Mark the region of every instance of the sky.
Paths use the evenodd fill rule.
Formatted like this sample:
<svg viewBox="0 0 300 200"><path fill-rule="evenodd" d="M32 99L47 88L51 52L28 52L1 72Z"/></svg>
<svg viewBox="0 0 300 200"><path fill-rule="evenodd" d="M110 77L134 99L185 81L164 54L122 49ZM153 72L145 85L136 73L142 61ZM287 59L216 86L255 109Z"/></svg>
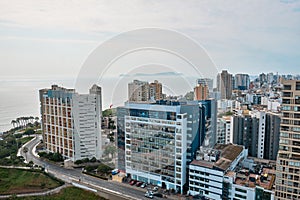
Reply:
<svg viewBox="0 0 300 200"><path fill-rule="evenodd" d="M85 1L73 0L65 0L37 1L29 0L25 1L19 0L0 0L0 77L26 78L39 77L55 78L76 77L85 61L94 50L104 42L124 32L142 28L153 27L177 31L195 40L207 53L218 70L227 69L232 73L247 73L255 75L264 72L278 72L282 74L300 74L300 1L294 0L245 0L241 1L231 0L190 0L186 1L176 0L167 0L161 1L155 0L89 0ZM110 73L118 73L118 69Z"/></svg>

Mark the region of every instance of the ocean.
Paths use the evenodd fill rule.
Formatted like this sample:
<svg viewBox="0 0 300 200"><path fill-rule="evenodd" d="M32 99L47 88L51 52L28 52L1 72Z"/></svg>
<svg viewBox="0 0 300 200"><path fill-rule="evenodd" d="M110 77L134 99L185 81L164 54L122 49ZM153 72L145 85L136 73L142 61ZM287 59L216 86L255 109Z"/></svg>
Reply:
<svg viewBox="0 0 300 200"><path fill-rule="evenodd" d="M58 83L69 87L73 85L73 80L56 80L33 78L26 78L18 77L20 78L5 77L1 77L0 80L0 132L6 131L13 127L11 121L17 118L17 117L28 116L40 117L39 104L39 97L38 93L39 89L46 88L51 86L51 84Z"/></svg>
<svg viewBox="0 0 300 200"><path fill-rule="evenodd" d="M39 93L39 89L46 88L50 88L53 83L68 88L75 88L75 78L42 78L36 77L32 78L24 77L0 77L0 132L6 131L13 127L11 121L17 118L17 117L28 116L40 117ZM124 104L127 98L127 84L134 79L137 79L151 82L157 78L163 85L163 92L172 95L184 95L187 91L191 91L193 88L192 86L195 81L194 78L187 81L181 77L139 77L105 78L96 83L102 87L102 106L103 110L109 108L110 105L116 107ZM84 91L78 91L81 93L88 93L88 88Z"/></svg>

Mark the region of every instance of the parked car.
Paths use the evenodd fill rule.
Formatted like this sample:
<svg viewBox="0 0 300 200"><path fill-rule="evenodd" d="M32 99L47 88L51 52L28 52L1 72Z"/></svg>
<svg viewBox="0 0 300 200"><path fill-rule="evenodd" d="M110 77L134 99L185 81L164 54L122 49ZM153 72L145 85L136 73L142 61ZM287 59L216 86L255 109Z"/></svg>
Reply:
<svg viewBox="0 0 300 200"><path fill-rule="evenodd" d="M138 187L139 187L144 183L142 182L137 182L136 185Z"/></svg>
<svg viewBox="0 0 300 200"><path fill-rule="evenodd" d="M137 181L136 180L132 180L128 183L131 185L135 185Z"/></svg>
<svg viewBox="0 0 300 200"><path fill-rule="evenodd" d="M120 171L118 169L114 169L113 171L112 169L112 175L115 175L119 173Z"/></svg>
<svg viewBox="0 0 300 200"><path fill-rule="evenodd" d="M144 188L148 185L145 183L144 183L139 187Z"/></svg>
<svg viewBox="0 0 300 200"><path fill-rule="evenodd" d="M153 191L158 191L158 187L156 185L153 189Z"/></svg>
<svg viewBox="0 0 300 200"><path fill-rule="evenodd" d="M145 197L153 199L153 194L151 194L151 193L147 191L145 194Z"/></svg>

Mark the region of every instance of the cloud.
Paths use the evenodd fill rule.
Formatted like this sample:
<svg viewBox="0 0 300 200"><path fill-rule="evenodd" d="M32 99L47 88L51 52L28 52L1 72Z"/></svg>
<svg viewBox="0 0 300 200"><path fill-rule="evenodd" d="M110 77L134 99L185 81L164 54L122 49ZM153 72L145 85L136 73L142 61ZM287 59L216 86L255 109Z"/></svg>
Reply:
<svg viewBox="0 0 300 200"><path fill-rule="evenodd" d="M11 0L9 1L0 1L0 27L18 27L21 31L15 31L7 35L0 34L0 37L14 39L40 40L51 41L51 40L65 42L84 43L83 39L89 43L95 41L101 42L122 32L138 28L149 27L158 27L172 29L182 32L192 37L205 47L218 66L226 65L232 68L232 72L240 70L241 66L250 73L253 66L260 68L269 64L273 69L283 66L286 59L282 59L275 64L268 59L279 55L284 58L295 59L293 65L300 66L299 55L300 38L299 40L300 28L299 24L300 18L300 2L293 0L268 0L262 1L258 0L249 2L232 0L225 1L209 0L199 1L193 0L189 1L173 0L158 1L152 0L136 0L126 1L116 0L112 1L108 0L66 1L54 0L50 2L30 0L24 1ZM53 31L61 34L56 38L47 32ZM40 35L29 35L39 30L46 30ZM258 60L254 58L265 56L264 59ZM17 34L29 33L22 36Z"/></svg>

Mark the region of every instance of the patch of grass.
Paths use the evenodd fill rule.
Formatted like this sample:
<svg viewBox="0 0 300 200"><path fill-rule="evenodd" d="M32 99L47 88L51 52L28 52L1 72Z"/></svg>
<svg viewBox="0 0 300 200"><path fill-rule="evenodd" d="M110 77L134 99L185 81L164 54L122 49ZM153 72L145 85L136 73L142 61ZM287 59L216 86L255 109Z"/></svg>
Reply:
<svg viewBox="0 0 300 200"><path fill-rule="evenodd" d="M25 138L21 138L17 140L22 143L22 145L28 142L35 137L23 137Z"/></svg>
<svg viewBox="0 0 300 200"><path fill-rule="evenodd" d="M62 184L58 181L53 179L46 175L41 172L32 170L14 169L12 169L0 168L0 194L8 194L27 193L44 191L55 188L60 186Z"/></svg>
<svg viewBox="0 0 300 200"><path fill-rule="evenodd" d="M34 197L30 197L18 198L16 199L29 200L78 200L76 199L81 200L105 200L105 198L103 198L90 191L87 191L79 188L73 187L68 187L63 189L57 194L56 194L48 196Z"/></svg>

